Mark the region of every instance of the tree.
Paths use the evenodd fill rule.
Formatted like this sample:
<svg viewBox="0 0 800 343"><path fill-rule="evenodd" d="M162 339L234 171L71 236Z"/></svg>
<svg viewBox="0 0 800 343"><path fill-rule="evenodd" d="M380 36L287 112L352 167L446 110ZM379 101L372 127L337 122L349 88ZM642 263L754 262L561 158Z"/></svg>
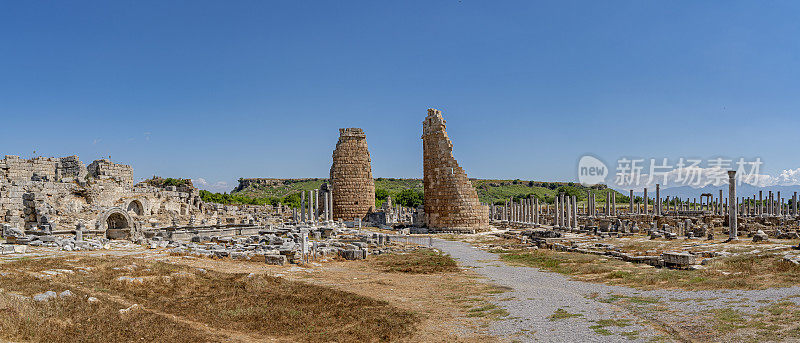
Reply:
<svg viewBox="0 0 800 343"><path fill-rule="evenodd" d="M396 202L400 204L405 207L410 207L415 208L423 204L424 195L422 191L411 189L406 189L397 194Z"/></svg>
<svg viewBox="0 0 800 343"><path fill-rule="evenodd" d="M376 200L385 201L388 197L390 195L389 192L385 189L380 188L375 190L375 194Z"/></svg>

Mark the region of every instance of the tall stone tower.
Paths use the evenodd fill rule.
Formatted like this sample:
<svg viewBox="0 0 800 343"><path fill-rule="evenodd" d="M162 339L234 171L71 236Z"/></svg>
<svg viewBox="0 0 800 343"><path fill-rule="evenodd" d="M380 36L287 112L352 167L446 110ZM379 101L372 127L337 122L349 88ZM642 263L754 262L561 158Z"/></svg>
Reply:
<svg viewBox="0 0 800 343"><path fill-rule="evenodd" d="M371 171L371 159L369 154L365 134L361 128L343 128L339 130L340 136L333 154L333 162L330 171L330 178L332 189L333 219L352 220L359 218L363 219L369 212L373 211L375 202L375 189Z"/></svg>
<svg viewBox="0 0 800 343"><path fill-rule="evenodd" d="M462 231L478 230L488 228L489 217L488 208L480 203L475 189L469 180L464 170L459 166L452 153L453 146L446 132L446 122L441 115L441 111L434 109L428 109L428 113L423 123L424 183L424 210L428 227L432 229L444 229Z"/></svg>

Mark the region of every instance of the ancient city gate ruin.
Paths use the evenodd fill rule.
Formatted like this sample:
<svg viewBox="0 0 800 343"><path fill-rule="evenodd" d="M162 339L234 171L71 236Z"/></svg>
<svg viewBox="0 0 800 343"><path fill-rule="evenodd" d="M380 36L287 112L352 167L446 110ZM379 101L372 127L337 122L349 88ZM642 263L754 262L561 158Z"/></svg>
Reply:
<svg viewBox="0 0 800 343"><path fill-rule="evenodd" d="M333 154L333 161L330 173L330 180L333 191L332 196L333 210L332 208L333 219L352 220L356 218L362 219L374 209L375 197L375 189L371 171L371 159L369 154L365 134L361 128L344 128L339 130L340 136Z"/></svg>
<svg viewBox="0 0 800 343"><path fill-rule="evenodd" d="M423 123L424 189L424 210L428 227L432 229L463 230L476 230L488 227L488 209L480 203L477 193L463 169L459 166L452 153L452 144L446 132L446 123L438 109L428 109L428 114Z"/></svg>

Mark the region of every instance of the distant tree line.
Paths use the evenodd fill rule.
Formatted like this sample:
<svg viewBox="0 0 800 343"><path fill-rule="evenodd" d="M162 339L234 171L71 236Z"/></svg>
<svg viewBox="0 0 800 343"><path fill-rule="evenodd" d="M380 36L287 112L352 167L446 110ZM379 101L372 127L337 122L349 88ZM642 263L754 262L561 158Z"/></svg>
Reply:
<svg viewBox="0 0 800 343"><path fill-rule="evenodd" d="M238 194L218 193L214 193L204 190L200 190L201 199L205 202L235 205L243 204L252 205L268 205L277 206L279 203L294 208L300 208L300 193L295 193L282 197L252 197Z"/></svg>
<svg viewBox="0 0 800 343"><path fill-rule="evenodd" d="M405 207L410 207L415 208L423 204L424 193L420 190L412 189L406 189L399 192L393 193L385 189L380 188L375 190L376 203L376 207L381 207L390 195L392 198L393 204L399 204Z"/></svg>

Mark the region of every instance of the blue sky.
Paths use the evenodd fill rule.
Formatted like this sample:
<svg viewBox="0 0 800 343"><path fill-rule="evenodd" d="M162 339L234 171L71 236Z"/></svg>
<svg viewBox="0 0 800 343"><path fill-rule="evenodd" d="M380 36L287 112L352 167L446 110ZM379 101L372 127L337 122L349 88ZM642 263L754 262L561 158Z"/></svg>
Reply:
<svg viewBox="0 0 800 343"><path fill-rule="evenodd" d="M231 190L239 177L327 177L339 127L362 127L366 131L376 177L422 177L421 123L429 106L443 110L457 158L471 177L575 181L577 160L588 152L612 166L619 157L665 158L761 157L764 172L773 175L800 167L797 156L800 95L800 1L460 1L10 1L0 3L0 154L56 156L78 154L84 162L110 155L114 161L133 165L137 179L155 175L206 180L208 189Z"/></svg>

